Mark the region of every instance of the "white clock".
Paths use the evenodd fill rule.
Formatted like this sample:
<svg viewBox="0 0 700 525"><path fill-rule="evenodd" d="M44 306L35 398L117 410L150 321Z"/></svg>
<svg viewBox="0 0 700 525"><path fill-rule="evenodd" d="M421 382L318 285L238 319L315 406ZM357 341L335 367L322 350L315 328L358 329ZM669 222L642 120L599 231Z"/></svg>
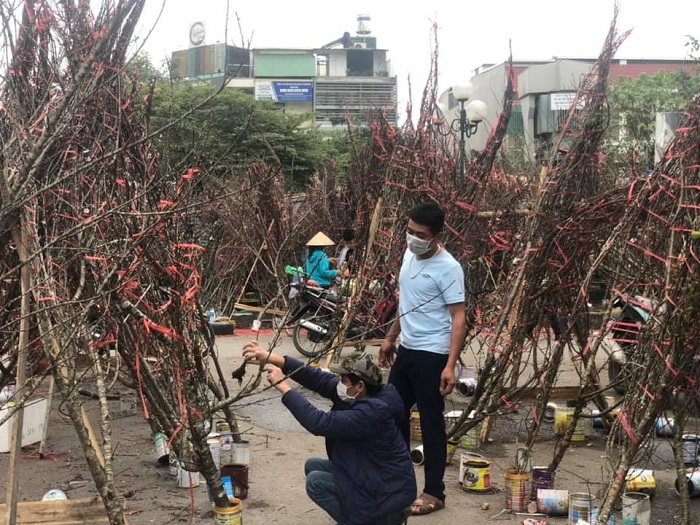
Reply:
<svg viewBox="0 0 700 525"><path fill-rule="evenodd" d="M191 25L189 35L189 39L191 44L196 46L202 44L205 38L205 28L203 22L196 22Z"/></svg>

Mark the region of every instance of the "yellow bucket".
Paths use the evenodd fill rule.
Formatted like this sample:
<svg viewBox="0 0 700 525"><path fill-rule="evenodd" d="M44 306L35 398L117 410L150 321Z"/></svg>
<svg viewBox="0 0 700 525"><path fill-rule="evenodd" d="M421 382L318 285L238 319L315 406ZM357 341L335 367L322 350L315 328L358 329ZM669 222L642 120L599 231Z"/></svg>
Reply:
<svg viewBox="0 0 700 525"><path fill-rule="evenodd" d="M489 491L491 490L490 481L490 464L487 460L474 459L470 459L464 462L465 468L463 483L463 489L469 491L480 492Z"/></svg>
<svg viewBox="0 0 700 525"><path fill-rule="evenodd" d="M448 441L447 444L446 464L451 464L458 445L457 443Z"/></svg>
<svg viewBox="0 0 700 525"><path fill-rule="evenodd" d="M420 423L420 413L416 410L412 410L410 416L410 439L413 441L422 441L422 435Z"/></svg>
<svg viewBox="0 0 700 525"><path fill-rule="evenodd" d="M232 505L233 506L226 508L221 508L214 505L214 509L215 525L242 525L242 512L243 508L242 501L236 498L228 498Z"/></svg>

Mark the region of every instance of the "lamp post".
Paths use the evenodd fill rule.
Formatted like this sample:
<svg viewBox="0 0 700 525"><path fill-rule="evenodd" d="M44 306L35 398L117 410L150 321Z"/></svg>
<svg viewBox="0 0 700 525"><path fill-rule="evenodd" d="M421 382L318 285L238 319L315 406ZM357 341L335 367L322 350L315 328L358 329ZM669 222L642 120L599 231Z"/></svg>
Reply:
<svg viewBox="0 0 700 525"><path fill-rule="evenodd" d="M465 106L466 102L471 99L473 92L473 85L468 82L463 85L452 86L452 95L460 104L459 116L453 120L450 127L455 132L460 132L459 147L459 171L462 182L465 176L465 140L473 135L477 131L479 123L483 121L486 116L487 108L486 104L480 100L473 100Z"/></svg>

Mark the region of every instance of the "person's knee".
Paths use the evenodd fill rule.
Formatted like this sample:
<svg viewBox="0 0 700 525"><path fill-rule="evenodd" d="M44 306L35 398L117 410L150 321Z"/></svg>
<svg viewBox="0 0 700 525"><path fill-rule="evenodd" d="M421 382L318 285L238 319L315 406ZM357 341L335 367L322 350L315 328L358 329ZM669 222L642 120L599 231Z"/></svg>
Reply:
<svg viewBox="0 0 700 525"><path fill-rule="evenodd" d="M327 483L326 476L324 476L324 473L317 471L312 471L307 474L306 481L306 492L313 500L315 496L327 493Z"/></svg>
<svg viewBox="0 0 700 525"><path fill-rule="evenodd" d="M320 462L324 460L320 459L322 458L312 457L305 462L304 471L307 477L311 472L321 470L320 466Z"/></svg>

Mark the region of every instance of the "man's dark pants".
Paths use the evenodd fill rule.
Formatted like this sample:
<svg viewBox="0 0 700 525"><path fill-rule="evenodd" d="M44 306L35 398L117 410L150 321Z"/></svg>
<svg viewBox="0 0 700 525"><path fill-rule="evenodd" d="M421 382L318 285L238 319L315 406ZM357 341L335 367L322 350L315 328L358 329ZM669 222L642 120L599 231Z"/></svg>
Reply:
<svg viewBox="0 0 700 525"><path fill-rule="evenodd" d="M404 403L405 416L399 427L410 450L410 425L409 417L412 406L416 404L419 412L425 459L424 463L425 483L424 492L444 501L445 497L443 480L446 461L446 448L447 444L445 420L443 414L445 405L443 397L440 393L440 382L441 374L447 363L448 355L407 349L399 345L395 362L392 367L388 381L395 386Z"/></svg>

